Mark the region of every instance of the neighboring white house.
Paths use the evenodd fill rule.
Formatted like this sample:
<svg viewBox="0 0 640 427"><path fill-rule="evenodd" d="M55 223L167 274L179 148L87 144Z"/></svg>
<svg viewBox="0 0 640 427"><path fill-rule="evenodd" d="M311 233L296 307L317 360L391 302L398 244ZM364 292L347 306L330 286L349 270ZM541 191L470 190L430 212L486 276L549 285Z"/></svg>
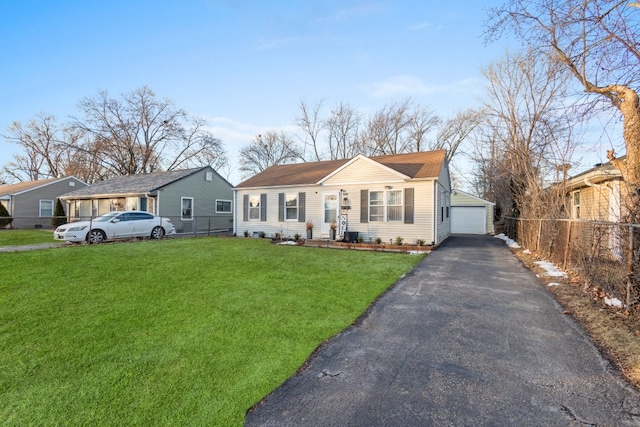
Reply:
<svg viewBox="0 0 640 427"><path fill-rule="evenodd" d="M331 224L337 225L337 239L344 237L352 241L356 233L365 243L379 238L386 243L401 237L407 245L421 239L427 244L438 245L450 235L450 179L445 149L435 151L371 157L361 155L348 159L273 166L234 187L234 233L239 236L247 233L253 236L262 232L269 237L279 233L285 237L306 236L307 223L313 224L313 238L329 239Z"/></svg>
<svg viewBox="0 0 640 427"><path fill-rule="evenodd" d="M470 194L458 189L453 189L451 196L451 233L460 234L490 234L494 232L493 221L495 203L491 202Z"/></svg>

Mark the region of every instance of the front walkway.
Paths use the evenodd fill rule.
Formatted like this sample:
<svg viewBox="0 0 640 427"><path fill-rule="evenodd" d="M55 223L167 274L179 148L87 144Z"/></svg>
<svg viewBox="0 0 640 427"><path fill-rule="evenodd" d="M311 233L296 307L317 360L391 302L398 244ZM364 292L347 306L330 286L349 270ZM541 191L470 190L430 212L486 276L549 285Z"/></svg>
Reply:
<svg viewBox="0 0 640 427"><path fill-rule="evenodd" d="M303 369L247 414L246 426L340 426L495 425L640 425L640 397L598 352L579 325L566 315L533 274L516 259L501 240L486 236L453 236L380 299L362 320L322 346Z"/></svg>

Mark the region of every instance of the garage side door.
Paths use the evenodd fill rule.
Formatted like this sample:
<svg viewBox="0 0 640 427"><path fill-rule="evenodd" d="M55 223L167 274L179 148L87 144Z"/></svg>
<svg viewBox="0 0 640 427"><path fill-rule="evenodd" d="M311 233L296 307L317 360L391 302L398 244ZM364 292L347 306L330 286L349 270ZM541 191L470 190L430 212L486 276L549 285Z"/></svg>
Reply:
<svg viewBox="0 0 640 427"><path fill-rule="evenodd" d="M451 206L451 233L462 234L486 234L486 207L482 206L469 206L471 207Z"/></svg>

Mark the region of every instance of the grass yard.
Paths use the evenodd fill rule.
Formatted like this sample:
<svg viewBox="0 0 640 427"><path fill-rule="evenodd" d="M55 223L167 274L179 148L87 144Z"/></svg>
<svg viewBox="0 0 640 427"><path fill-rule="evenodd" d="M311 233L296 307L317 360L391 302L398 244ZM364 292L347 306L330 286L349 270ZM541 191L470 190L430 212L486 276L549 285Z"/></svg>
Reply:
<svg viewBox="0 0 640 427"><path fill-rule="evenodd" d="M55 243L52 230L33 229L27 230L15 230L11 229L9 230L0 230L0 247L5 246L14 246L35 244L44 243Z"/></svg>
<svg viewBox="0 0 640 427"><path fill-rule="evenodd" d="M27 252L0 254L0 351L0 423L5 425L242 425L246 411L296 371L320 343L350 325L381 293L423 258L415 255L270 245L267 240L254 239L197 238L69 247Z"/></svg>

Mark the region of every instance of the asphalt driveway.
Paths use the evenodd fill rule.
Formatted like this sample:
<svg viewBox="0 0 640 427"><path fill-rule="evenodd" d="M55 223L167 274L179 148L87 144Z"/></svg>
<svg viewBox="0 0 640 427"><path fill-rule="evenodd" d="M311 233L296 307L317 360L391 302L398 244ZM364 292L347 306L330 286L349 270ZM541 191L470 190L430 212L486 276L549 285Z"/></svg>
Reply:
<svg viewBox="0 0 640 427"><path fill-rule="evenodd" d="M422 426L519 425L523 426L594 425L619 426L640 424L640 395L626 383L591 343L582 329L557 304L534 275L515 258L502 240L484 236L453 236L379 300L362 320L322 346L301 372L291 378L247 414L246 426Z"/></svg>

